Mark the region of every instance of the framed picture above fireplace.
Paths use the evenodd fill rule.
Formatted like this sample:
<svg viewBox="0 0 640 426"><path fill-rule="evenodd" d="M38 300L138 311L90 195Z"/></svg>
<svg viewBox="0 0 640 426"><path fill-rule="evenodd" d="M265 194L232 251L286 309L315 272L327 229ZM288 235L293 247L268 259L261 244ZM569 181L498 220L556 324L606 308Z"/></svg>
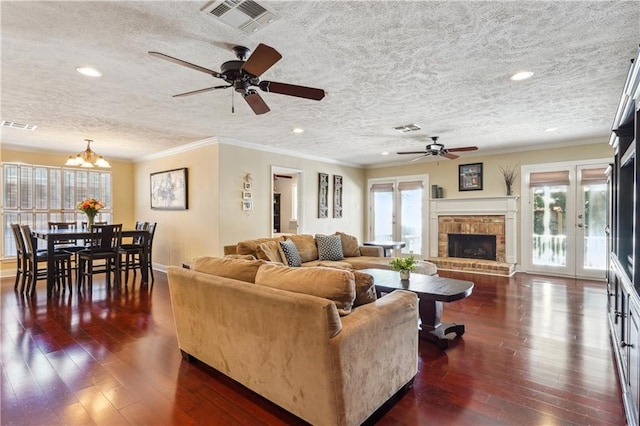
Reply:
<svg viewBox="0 0 640 426"><path fill-rule="evenodd" d="M473 163L471 164L467 164L459 165L459 191L483 190L483 163Z"/></svg>

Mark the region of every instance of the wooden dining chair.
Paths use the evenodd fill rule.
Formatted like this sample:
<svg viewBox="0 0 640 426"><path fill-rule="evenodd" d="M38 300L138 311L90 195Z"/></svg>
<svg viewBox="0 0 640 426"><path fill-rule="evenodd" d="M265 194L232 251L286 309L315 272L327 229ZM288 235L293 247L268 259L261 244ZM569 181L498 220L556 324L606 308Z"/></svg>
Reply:
<svg viewBox="0 0 640 426"><path fill-rule="evenodd" d="M67 287L71 293L72 291L71 253L63 251L54 252L54 270L50 271L46 268L48 252L37 250L37 241L33 236L29 225L20 225L21 230L24 242L25 250L27 285L26 292L34 296L36 288L36 284L38 280L46 280L50 273L54 274L54 278L57 289L64 291Z"/></svg>
<svg viewBox="0 0 640 426"><path fill-rule="evenodd" d="M121 241L122 224L100 225L95 224L91 229L91 234L88 240L89 244L85 249L78 252L78 276L77 281L79 292L86 276L89 288L92 289L93 275L102 273L106 274L107 287L111 285L111 273L113 273L116 284L119 284L118 274L120 269L119 252Z"/></svg>
<svg viewBox="0 0 640 426"><path fill-rule="evenodd" d="M28 263L26 256L25 244L19 224L10 224L11 229L14 236L16 248L16 274L14 286L14 290L18 292L18 286L20 282L20 292L23 293L25 289L25 285L28 274Z"/></svg>
<svg viewBox="0 0 640 426"><path fill-rule="evenodd" d="M136 277L136 270L141 268L141 258L144 254L143 237L134 237L131 243L127 244L121 244L119 252L120 252L121 262L120 272L124 271L125 275L124 282L128 284L129 271L132 270L134 282ZM135 225L135 230L148 230L149 226L148 222L137 221Z"/></svg>

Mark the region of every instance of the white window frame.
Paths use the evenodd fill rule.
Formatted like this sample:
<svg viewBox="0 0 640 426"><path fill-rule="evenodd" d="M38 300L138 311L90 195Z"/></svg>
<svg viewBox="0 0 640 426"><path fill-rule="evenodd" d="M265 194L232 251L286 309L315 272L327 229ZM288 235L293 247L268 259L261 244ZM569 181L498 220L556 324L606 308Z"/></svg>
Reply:
<svg viewBox="0 0 640 426"><path fill-rule="evenodd" d="M0 210L2 217L2 225L0 229L0 237L2 242L0 258L5 259L15 257L15 242L9 226L10 223L28 224L33 227L46 227L48 221L72 221L80 223L87 218L83 213L75 209L75 204L89 197L97 198L106 203L105 208L101 209L96 219L110 221L113 216L112 199L113 181L111 171L59 167L22 163L2 162L0 166L1 179L0 192ZM16 185L12 190L16 192L16 205L8 205L5 198L7 189L6 169L17 167L18 175ZM46 199L37 199L38 187L36 180L36 171L47 171L45 182ZM20 178L21 170L31 170L31 175L28 183L31 193L28 200L22 199L22 186L26 183ZM74 186L71 190L64 184L65 176L73 176ZM56 188L59 205L52 207L52 192ZM75 186L79 176L86 177L86 182L79 188ZM57 185L50 183L52 174L59 172ZM66 206L65 197L68 197Z"/></svg>

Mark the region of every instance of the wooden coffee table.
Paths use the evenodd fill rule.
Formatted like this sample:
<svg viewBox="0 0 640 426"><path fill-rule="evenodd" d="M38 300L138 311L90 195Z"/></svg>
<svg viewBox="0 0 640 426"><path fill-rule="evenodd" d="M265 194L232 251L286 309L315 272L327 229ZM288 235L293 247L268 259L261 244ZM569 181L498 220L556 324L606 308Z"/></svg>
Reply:
<svg viewBox="0 0 640 426"><path fill-rule="evenodd" d="M398 289L406 290L416 293L419 299L419 313L421 320L421 326L419 332L420 337L433 342L443 349L448 348L450 340L454 338L446 335L454 332L456 338L464 334L466 327L462 324L440 322L443 308L443 302L451 302L468 297L472 292L474 284L468 281L411 273L410 280L401 280L398 272L390 270L374 269L364 269L360 271L372 275L378 296L382 293L388 293Z"/></svg>

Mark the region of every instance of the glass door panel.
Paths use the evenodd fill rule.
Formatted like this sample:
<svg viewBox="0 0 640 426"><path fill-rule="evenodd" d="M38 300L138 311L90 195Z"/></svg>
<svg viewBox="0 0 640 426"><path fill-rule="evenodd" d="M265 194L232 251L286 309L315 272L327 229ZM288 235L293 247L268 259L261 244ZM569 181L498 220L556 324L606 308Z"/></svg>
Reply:
<svg viewBox="0 0 640 426"><path fill-rule="evenodd" d="M405 247L401 249L401 253L405 254L422 253L422 233L423 229L422 224L422 213L423 209L422 205L423 193L422 188L410 189L404 189L400 185L400 201L401 219L400 240L406 243Z"/></svg>
<svg viewBox="0 0 640 426"><path fill-rule="evenodd" d="M563 267L567 265L567 245L566 206L568 185L546 186L533 188L534 205L533 218L533 246L532 261L533 265L546 266L558 266Z"/></svg>
<svg viewBox="0 0 640 426"><path fill-rule="evenodd" d="M373 240L378 241L389 241L393 240L394 213L393 192L391 187L391 191L378 191L374 190L372 194L373 210L373 217L374 221L373 230Z"/></svg>
<svg viewBox="0 0 640 426"><path fill-rule="evenodd" d="M605 277L608 242L606 232L607 210L608 206L605 168L582 168L578 169L580 181L576 229L577 246L582 248L577 251L576 268L576 275L601 279Z"/></svg>

